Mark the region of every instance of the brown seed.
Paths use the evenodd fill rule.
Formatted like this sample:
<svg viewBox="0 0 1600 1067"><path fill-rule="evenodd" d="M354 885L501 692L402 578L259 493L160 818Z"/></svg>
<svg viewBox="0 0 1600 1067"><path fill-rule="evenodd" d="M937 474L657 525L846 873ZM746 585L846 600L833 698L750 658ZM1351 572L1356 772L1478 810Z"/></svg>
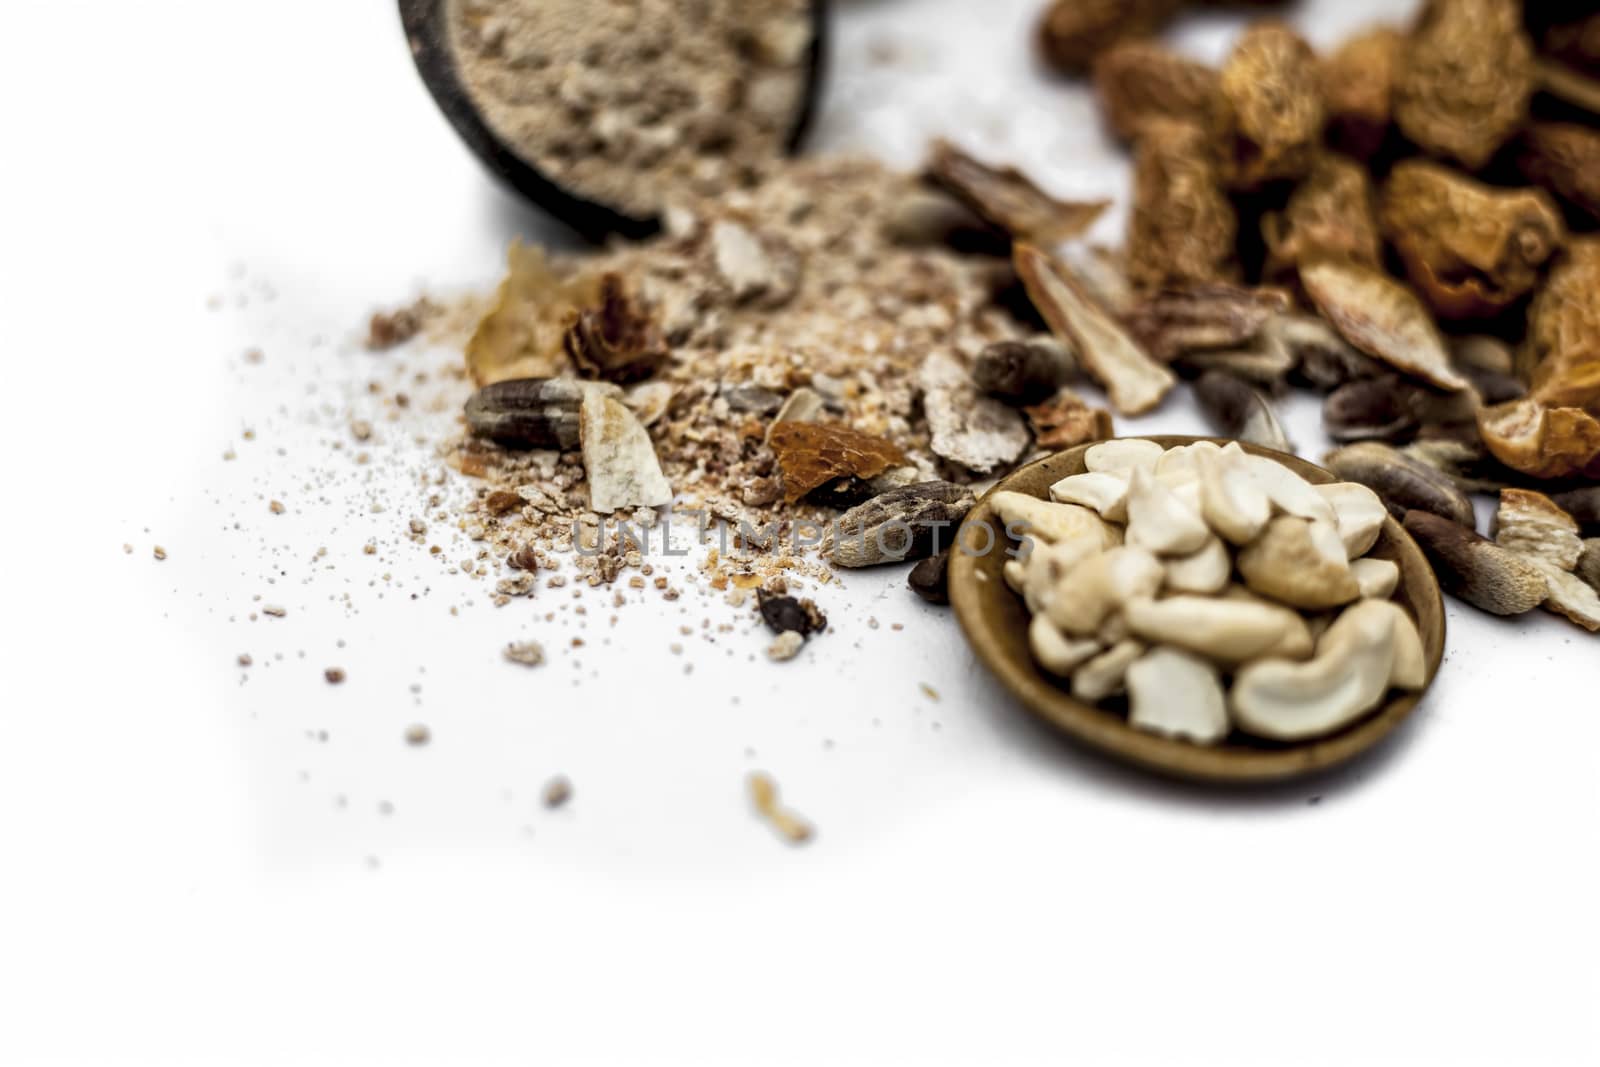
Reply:
<svg viewBox="0 0 1600 1067"><path fill-rule="evenodd" d="M1531 368L1531 396L1548 406L1582 408L1600 415L1600 236L1573 240L1563 261L1555 267L1530 307L1522 360Z"/></svg>
<svg viewBox="0 0 1600 1067"><path fill-rule="evenodd" d="M949 603L947 579L950 549L946 549L917 563L911 570L908 577L908 585L915 594L929 603L941 605Z"/></svg>
<svg viewBox="0 0 1600 1067"><path fill-rule="evenodd" d="M1044 13L1037 32L1038 44L1044 60L1059 72L1071 75L1083 73L1103 51L1120 41L1154 35L1181 6L1181 0L1056 0Z"/></svg>
<svg viewBox="0 0 1600 1067"><path fill-rule="evenodd" d="M1281 289L1258 289L1219 283L1167 287L1149 295L1123 317L1129 328L1155 359L1168 362L1189 351L1233 348L1250 343L1277 316L1289 311L1289 295Z"/></svg>
<svg viewBox="0 0 1600 1067"><path fill-rule="evenodd" d="M934 480L885 493L843 514L829 531L823 546L823 555L836 566L857 568L924 558L954 540L956 529L976 501L969 488Z"/></svg>
<svg viewBox="0 0 1600 1067"><path fill-rule="evenodd" d="M1109 206L1109 201L1065 202L1051 197L1014 167L998 168L982 163L944 139L936 142L926 170L929 177L990 223L1009 234L1015 240L1025 240L1049 246L1077 237L1089 228Z"/></svg>
<svg viewBox="0 0 1600 1067"><path fill-rule="evenodd" d="M1294 447L1287 437L1267 397L1258 390L1233 375L1220 371L1208 371L1195 382L1196 397L1202 408L1221 435L1284 452L1294 453Z"/></svg>
<svg viewBox="0 0 1600 1067"><path fill-rule="evenodd" d="M1547 596L1547 580L1534 566L1463 526L1424 511L1411 511L1404 517L1404 526L1432 562L1441 585L1446 592L1482 610L1499 615L1519 615L1539 606Z"/></svg>
<svg viewBox="0 0 1600 1067"><path fill-rule="evenodd" d="M1226 98L1222 95L1220 74L1212 68L1183 57L1153 41L1129 40L1115 46L1094 61L1095 90L1107 125L1123 140L1137 141L1146 123L1152 120L1178 120L1205 130L1212 139L1212 153L1220 156L1231 125L1231 114Z"/></svg>
<svg viewBox="0 0 1600 1067"><path fill-rule="evenodd" d="M1381 264L1381 245L1373 189L1366 169L1343 156L1320 155L1308 176L1296 187L1282 213L1269 214L1262 219L1262 234L1268 248L1264 274L1269 279L1292 279L1300 263L1318 257L1346 258L1372 268Z"/></svg>
<svg viewBox="0 0 1600 1067"><path fill-rule="evenodd" d="M1236 124L1236 139L1230 178L1237 188L1253 189L1268 181L1300 178L1310 170L1320 143L1325 117L1314 52L1298 35L1280 23L1265 21L1254 23L1239 39L1221 72L1221 90L1232 107Z"/></svg>
<svg viewBox="0 0 1600 1067"><path fill-rule="evenodd" d="M1234 208L1223 190L1222 176L1213 158L1214 140L1198 126L1180 122L1151 120L1144 125L1135 152L1134 192L1127 236L1127 278L1136 288L1145 289L1186 283L1224 281L1236 275L1235 251L1238 223Z"/></svg>
<svg viewBox="0 0 1600 1067"><path fill-rule="evenodd" d="M1003 341L990 344L980 352L974 363L973 378L978 387L993 397L1019 404L1033 404L1050 397L1075 369L1071 354L1058 343Z"/></svg>
<svg viewBox="0 0 1600 1067"><path fill-rule="evenodd" d="M1384 444L1368 441L1345 446L1330 453L1324 458L1324 465L1340 478L1368 486L1382 498L1393 515L1400 518L1413 509L1437 514L1470 530L1475 527L1475 516L1470 499L1440 472Z"/></svg>
<svg viewBox="0 0 1600 1067"><path fill-rule="evenodd" d="M580 407L587 388L582 382L566 379L516 379L493 383L480 389L467 401L465 409L466 420L472 432L507 447L570 450L577 448L581 440Z"/></svg>
<svg viewBox="0 0 1600 1067"><path fill-rule="evenodd" d="M525 502L521 496L515 492L504 490L496 490L489 493L484 500L485 507L491 515L500 516L516 511L520 511Z"/></svg>
<svg viewBox="0 0 1600 1067"><path fill-rule="evenodd" d="M1553 202L1543 191L1494 189L1435 163L1409 159L1397 165L1384 187L1381 214L1384 232L1400 254L1410 278L1438 314L1447 319L1482 317L1500 312L1534 288L1547 261L1562 247L1566 230Z"/></svg>
<svg viewBox="0 0 1600 1067"><path fill-rule="evenodd" d="M1378 270L1343 260L1330 258L1301 264L1300 279L1321 313L1352 345L1388 363L1391 367L1443 389L1463 389L1467 383L1453 368L1442 338L1428 311L1411 291Z"/></svg>
<svg viewBox="0 0 1600 1067"><path fill-rule="evenodd" d="M1395 442L1406 440L1415 435L1418 421L1406 387L1398 376L1386 375L1381 377L1354 381L1336 388L1326 396L1323 406L1323 426L1330 437L1341 442L1368 440Z"/></svg>
<svg viewBox="0 0 1600 1067"><path fill-rule="evenodd" d="M668 357L669 351L653 318L626 286L620 275L608 272L601 277L597 303L580 309L564 337L564 346L580 377L626 384L649 377Z"/></svg>
<svg viewBox="0 0 1600 1067"><path fill-rule="evenodd" d="M1338 150L1357 159L1366 160L1375 155L1385 142L1392 120L1392 96L1404 40L1401 32L1390 27L1379 27L1350 38L1320 64L1320 81L1328 113L1328 141Z"/></svg>
<svg viewBox="0 0 1600 1067"><path fill-rule="evenodd" d="M1549 190L1569 204L1600 221L1600 131L1583 125L1560 123L1532 123L1523 132L1519 147L1518 163L1522 173L1531 181Z"/></svg>
<svg viewBox="0 0 1600 1067"><path fill-rule="evenodd" d="M336 667L329 667L324 672L325 680L330 684L336 685L341 684L346 680L346 674L343 669Z"/></svg>
<svg viewBox="0 0 1600 1067"><path fill-rule="evenodd" d="M1432 154L1452 157L1471 171L1479 170L1523 122L1534 86L1532 46L1521 25L1522 5L1515 0L1428 0L1403 50L1394 96L1395 121L1406 136Z"/></svg>

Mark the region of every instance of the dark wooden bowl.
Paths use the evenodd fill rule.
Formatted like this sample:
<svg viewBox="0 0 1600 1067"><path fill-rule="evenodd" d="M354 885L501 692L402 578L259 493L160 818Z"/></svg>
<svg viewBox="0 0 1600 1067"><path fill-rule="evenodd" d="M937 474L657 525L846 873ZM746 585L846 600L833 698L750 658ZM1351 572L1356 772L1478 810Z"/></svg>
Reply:
<svg viewBox="0 0 1600 1067"><path fill-rule="evenodd" d="M1271 743L1234 733L1217 745L1203 746L1134 729L1118 711L1080 702L1034 663L1027 643L1028 612L1021 598L1006 585L1002 572L1009 538L987 501L994 492L1007 490L1047 499L1049 486L1064 477L1085 472L1087 444L1044 459L1018 470L994 486L966 518L958 544L983 546L984 535L967 533L966 526L988 524L996 550L979 555L953 551L949 568L949 592L957 618L978 657L1028 710L1075 740L1137 766L1174 777L1210 782L1259 783L1282 781L1341 764L1381 741L1414 709L1425 692L1393 693L1380 708L1336 734L1304 743ZM1395 599L1416 618L1428 665L1427 686L1431 686L1442 660L1445 627L1440 587L1422 552L1399 524L1389 517L1370 556L1394 561L1402 572ZM1246 451L1278 461L1314 484L1339 481L1332 473L1296 457L1241 442ZM1183 436L1144 437L1168 448L1204 440L1225 444L1223 439Z"/></svg>
<svg viewBox="0 0 1600 1067"><path fill-rule="evenodd" d="M613 234L636 240L654 235L660 228L660 219L631 217L608 206L576 195L521 157L494 134L478 112L459 73L449 41L447 8L451 0L399 0L399 11L412 56L425 85L452 127L488 170L509 187L571 227L586 239L598 243ZM812 0L814 29L806 92L787 148L795 152L807 134L814 114L827 44L827 0Z"/></svg>

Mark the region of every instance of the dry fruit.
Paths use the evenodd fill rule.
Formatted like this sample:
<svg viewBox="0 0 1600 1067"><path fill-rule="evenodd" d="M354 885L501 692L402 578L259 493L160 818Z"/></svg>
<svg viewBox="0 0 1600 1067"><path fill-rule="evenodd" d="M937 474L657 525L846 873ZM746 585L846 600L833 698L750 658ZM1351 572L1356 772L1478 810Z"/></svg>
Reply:
<svg viewBox="0 0 1600 1067"><path fill-rule="evenodd" d="M1112 416L1106 409L1092 407L1070 390L1062 388L1051 399L1022 409L1034 433L1035 444L1038 448L1051 451L1062 450L1093 441L1107 440L1114 436Z"/></svg>
<svg viewBox="0 0 1600 1067"><path fill-rule="evenodd" d="M1373 490L1398 519L1413 510L1427 511L1471 529L1475 527L1475 514L1470 499L1443 473L1384 444L1373 441L1364 441L1335 450L1324 457L1324 466L1342 479L1364 485Z"/></svg>
<svg viewBox="0 0 1600 1067"><path fill-rule="evenodd" d="M975 213L1016 240L1025 240L1048 246L1074 238L1086 231L1109 206L1109 201L1067 202L1052 198L1016 168L995 168L979 161L945 140L937 141L925 171L932 180L960 200Z"/></svg>
<svg viewBox="0 0 1600 1067"><path fill-rule="evenodd" d="M1200 127L1181 122L1151 121L1144 125L1136 150L1133 202L1127 236L1127 277L1136 288L1146 289L1175 284L1226 280L1238 274L1235 259L1237 219L1212 156L1212 141Z"/></svg>
<svg viewBox="0 0 1600 1067"><path fill-rule="evenodd" d="M499 287L493 309L480 321L465 349L466 366L475 383L481 386L513 379L554 377L562 367L566 333L582 308L599 306L599 279L580 275L565 277L553 269L542 249L516 241L508 249L508 273Z"/></svg>
<svg viewBox="0 0 1600 1067"><path fill-rule="evenodd" d="M1409 159L1396 167L1384 187L1381 208L1384 233L1398 251L1410 279L1440 316L1452 320L1497 314L1537 286L1542 269L1565 240L1565 227L1553 202L1543 191L1531 189L1506 190L1489 187L1437 163Z"/></svg>
<svg viewBox="0 0 1600 1067"><path fill-rule="evenodd" d="M1279 451L1292 453L1294 449L1267 397L1248 383L1226 372L1214 370L1205 373L1195 382L1196 397L1201 407L1221 435Z"/></svg>
<svg viewBox="0 0 1600 1067"><path fill-rule="evenodd" d="M1367 169L1346 158L1333 154L1320 155L1308 176L1294 189L1282 213L1270 213L1262 218L1262 231L1268 252L1263 274L1270 279L1291 278L1301 261L1323 256L1343 258L1374 268L1381 264L1381 245L1375 199Z"/></svg>
<svg viewBox="0 0 1600 1067"><path fill-rule="evenodd" d="M1031 438L1022 415L1005 403L979 393L968 370L949 353L935 352L926 357L919 373L924 412L930 433L930 449L939 457L975 473L986 474L1015 463L1027 449Z"/></svg>
<svg viewBox="0 0 1600 1067"><path fill-rule="evenodd" d="M1433 564L1440 584L1446 592L1482 610L1498 615L1518 615L1536 608L1547 597L1547 581L1534 566L1470 529L1428 512L1417 510L1405 514L1404 526Z"/></svg>
<svg viewBox="0 0 1600 1067"><path fill-rule="evenodd" d="M1290 299L1284 290L1263 288L1258 289L1222 283L1203 283L1165 288L1152 293L1123 317L1126 324L1153 357L1167 363L1188 352L1242 347L1258 337L1273 319L1289 311Z"/></svg>
<svg viewBox="0 0 1600 1067"><path fill-rule="evenodd" d="M977 500L968 488L941 481L928 481L884 493L844 513L828 531L822 547L823 556L836 566L857 568L924 558L953 543L957 528Z"/></svg>
<svg viewBox="0 0 1600 1067"><path fill-rule="evenodd" d="M1467 382L1455 371L1439 331L1424 306L1409 289L1375 268L1331 258L1300 265L1301 282L1321 313L1349 343L1401 371L1448 391L1466 388Z"/></svg>
<svg viewBox="0 0 1600 1067"><path fill-rule="evenodd" d="M653 318L635 295L631 293L620 275L609 272L600 277L598 304L580 309L564 337L565 349L580 376L625 384L650 377L670 353Z"/></svg>
<svg viewBox="0 0 1600 1067"><path fill-rule="evenodd" d="M1542 479L1577 477L1600 478L1600 421L1582 409L1569 407L1550 407L1530 397L1483 409L1479 414L1478 426L1483 442L1500 462L1518 471Z"/></svg>
<svg viewBox="0 0 1600 1067"><path fill-rule="evenodd" d="M1567 256L1555 267L1530 307L1523 356L1525 364L1531 368L1531 396L1547 406L1581 408L1600 416L1600 237L1588 237L1572 242Z"/></svg>
<svg viewBox="0 0 1600 1067"><path fill-rule="evenodd" d="M1330 144L1341 152L1361 160L1371 159L1385 143L1392 120L1392 99L1404 38L1399 31L1390 27L1378 27L1348 39L1320 64L1320 81L1328 118L1327 137Z"/></svg>
<svg viewBox="0 0 1600 1067"><path fill-rule="evenodd" d="M977 386L989 395L1009 402L1023 404L1038 403L1051 396L1077 369L1072 354L1052 338L1041 341L1002 341L986 346L974 361L973 379Z"/></svg>
<svg viewBox="0 0 1600 1067"><path fill-rule="evenodd" d="M1231 114L1226 98L1222 95L1220 75L1215 69L1182 56L1153 41L1134 40L1118 44L1095 61L1094 73L1097 96L1106 124L1120 139L1137 141L1145 124L1152 120L1172 120L1186 122L1205 130L1217 146L1213 151L1221 154L1220 146L1230 128Z"/></svg>
<svg viewBox="0 0 1600 1067"><path fill-rule="evenodd" d="M1600 221L1600 130L1580 125L1563 123L1532 123L1524 130L1518 149L1518 166L1527 178L1595 219Z"/></svg>
<svg viewBox="0 0 1600 1067"><path fill-rule="evenodd" d="M1300 178L1309 171L1321 142L1325 115L1314 52L1296 33L1279 23L1268 21L1255 23L1242 35L1221 71L1221 90L1230 104L1235 122L1235 139L1230 175L1234 185L1249 190L1269 181Z"/></svg>
<svg viewBox="0 0 1600 1067"><path fill-rule="evenodd" d="M773 426L769 439L783 477L785 500L792 503L826 483L844 477L871 478L891 468L905 465L906 457L899 448L886 440L841 426L782 420Z"/></svg>
<svg viewBox="0 0 1600 1067"><path fill-rule="evenodd" d="M1015 266L1037 310L1061 340L1072 345L1087 372L1106 389L1114 407L1122 414L1139 414L1157 406L1177 382L1172 373L1150 357L1124 327L1091 296L1086 286L1062 262L1029 245L1019 244L1014 250Z"/></svg>
<svg viewBox="0 0 1600 1067"><path fill-rule="evenodd" d="M1521 4L1514 0L1428 0L1405 46L1394 94L1395 122L1409 139L1431 153L1453 158L1472 171L1479 170L1524 122L1534 85L1532 45L1521 25Z"/></svg>
<svg viewBox="0 0 1600 1067"><path fill-rule="evenodd" d="M1042 17L1037 33L1039 47L1045 60L1060 73L1073 75L1085 72L1100 54L1120 41L1153 35L1165 25L1182 4L1182 0L1055 0Z"/></svg>

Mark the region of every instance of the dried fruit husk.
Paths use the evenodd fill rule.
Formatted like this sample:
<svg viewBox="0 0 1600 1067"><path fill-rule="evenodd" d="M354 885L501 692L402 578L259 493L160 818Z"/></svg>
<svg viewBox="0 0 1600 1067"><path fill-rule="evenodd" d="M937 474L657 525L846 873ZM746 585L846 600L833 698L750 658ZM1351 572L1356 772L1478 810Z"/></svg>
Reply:
<svg viewBox="0 0 1600 1067"><path fill-rule="evenodd" d="M825 483L844 477L871 478L893 467L905 465L907 461L903 452L889 441L838 425L785 421L773 425L769 440L783 477L785 501L793 503Z"/></svg>
<svg viewBox="0 0 1600 1067"><path fill-rule="evenodd" d="M1262 233L1268 251L1263 273L1267 279L1291 279L1302 260L1326 256L1343 258L1375 268L1381 264L1381 241L1371 180L1365 168L1346 158L1330 153L1321 153L1308 176L1295 188L1282 212L1268 214L1262 218Z"/></svg>
<svg viewBox="0 0 1600 1067"><path fill-rule="evenodd" d="M658 458L647 432L628 408L606 392L593 388L586 390L580 409L582 431L581 450L589 488L591 510L604 515L620 509L661 506L671 502L673 492L660 467Z"/></svg>
<svg viewBox="0 0 1600 1067"><path fill-rule="evenodd" d="M1036 445L1040 449L1058 451L1094 441L1111 439L1115 434L1111 412L1090 406L1069 389L1061 389L1052 399L1022 409L1033 431Z"/></svg>
<svg viewBox="0 0 1600 1067"><path fill-rule="evenodd" d="M941 458L977 474L987 474L1015 463L1028 448L1030 437L1025 421L1012 407L979 392L966 368L949 353L935 352L925 357L917 380L923 391L923 407L930 434L930 449Z"/></svg>
<svg viewBox="0 0 1600 1067"><path fill-rule="evenodd" d="M1409 289L1376 269L1347 261L1329 258L1301 264L1301 281L1322 315L1353 345L1403 372L1446 390L1463 389L1468 383L1454 370L1441 335L1422 303Z"/></svg>
<svg viewBox="0 0 1600 1067"><path fill-rule="evenodd" d="M1582 409L1569 407L1550 407L1531 397L1481 410L1478 425L1482 439L1494 456L1508 467L1539 479L1555 479L1573 477L1600 478L1600 421Z"/></svg>
<svg viewBox="0 0 1600 1067"><path fill-rule="evenodd" d="M1397 125L1409 139L1432 154L1454 158L1471 171L1479 170L1524 122L1534 86L1533 48L1521 25L1521 5L1514 0L1428 0L1405 46L1394 92L1394 112Z"/></svg>
<svg viewBox="0 0 1600 1067"><path fill-rule="evenodd" d="M1097 56L1120 41L1153 35L1163 27L1182 5L1182 0L1056 0L1040 20L1037 32L1038 45L1045 61L1062 74L1075 75L1086 71Z"/></svg>
<svg viewBox="0 0 1600 1067"><path fill-rule="evenodd" d="M1382 192L1381 217L1385 236L1393 243L1406 267L1409 278L1439 315L1448 319L1482 318L1499 313L1535 288L1543 268L1565 241L1565 227L1553 201L1540 189L1493 189L1439 164L1411 159L1396 166Z"/></svg>
<svg viewBox="0 0 1600 1067"><path fill-rule="evenodd" d="M581 309L599 306L600 279L580 274L565 277L553 270L543 249L516 241L508 249L508 272L498 289L495 305L478 324L464 351L467 368L477 386L515 379L554 377L562 368L566 334Z"/></svg>
<svg viewBox="0 0 1600 1067"><path fill-rule="evenodd" d="M1122 414L1138 414L1156 407L1177 382L1169 369L1151 359L1138 343L1091 295L1074 273L1061 262L1029 244L1017 244L1013 259L1033 304L1058 337L1073 346L1087 372L1105 387L1115 409Z"/></svg>
<svg viewBox="0 0 1600 1067"><path fill-rule="evenodd" d="M670 353L653 318L635 295L630 292L622 276L608 271L599 281L598 304L580 309L564 337L564 346L579 376L627 385L651 376Z"/></svg>
<svg viewBox="0 0 1600 1067"><path fill-rule="evenodd" d="M1376 27L1347 40L1320 64L1320 80L1328 117L1327 140L1338 150L1357 159L1368 160L1378 153L1386 140L1392 123L1393 105L1392 98L1404 41L1403 35L1392 27Z"/></svg>
<svg viewBox="0 0 1600 1067"><path fill-rule="evenodd" d="M969 489L944 481L931 481L891 491L846 512L830 529L822 547L823 555L837 567L863 567L921 559L953 543L958 526L977 500Z"/></svg>
<svg viewBox="0 0 1600 1067"><path fill-rule="evenodd" d="M1404 526L1432 562L1440 584L1446 592L1482 610L1499 615L1518 615L1536 608L1547 597L1547 581L1533 565L1465 527L1428 512L1417 510L1406 513L1403 520Z"/></svg>
<svg viewBox="0 0 1600 1067"><path fill-rule="evenodd" d="M1522 361L1532 368L1530 395L1547 406L1580 408L1600 416L1600 237L1587 237L1573 241L1566 256L1554 269L1530 307Z"/></svg>
<svg viewBox="0 0 1600 1067"><path fill-rule="evenodd" d="M1184 283L1229 280L1239 274L1235 259L1238 218L1222 186L1222 179L1211 154L1211 141L1201 128L1182 122L1147 121L1136 149L1133 203L1127 237L1127 277L1138 290Z"/></svg>
<svg viewBox="0 0 1600 1067"><path fill-rule="evenodd" d="M599 389L615 395L615 386L591 385L568 378L548 379L536 378L497 381L477 390L465 404L465 418L472 432L509 448L571 450L579 445L581 434L580 405L589 391Z"/></svg>
<svg viewBox="0 0 1600 1067"><path fill-rule="evenodd" d="M1301 178L1309 171L1321 142L1325 112L1313 50L1299 36L1279 22L1257 22L1243 33L1221 71L1221 89L1230 104L1235 124L1230 182L1236 187L1250 190L1270 181Z"/></svg>
<svg viewBox="0 0 1600 1067"><path fill-rule="evenodd" d="M758 610L764 622L774 633L797 632L806 637L826 629L827 619L812 601L798 599L791 596L772 594L763 589L757 589Z"/></svg>
<svg viewBox="0 0 1600 1067"><path fill-rule="evenodd" d="M1120 43L1095 60L1094 77L1098 101L1107 126L1121 139L1136 142L1146 123L1152 120L1184 121L1205 131L1218 154L1231 129L1231 110L1221 90L1221 76L1215 69L1181 56L1156 42L1139 40Z"/></svg>
<svg viewBox="0 0 1600 1067"><path fill-rule="evenodd" d="M1187 351L1225 349L1245 345L1258 336L1271 320L1289 310L1291 300L1284 290L1272 288L1253 288L1223 283L1200 283L1160 289L1143 300L1123 320L1154 358L1168 363Z"/></svg>
<svg viewBox="0 0 1600 1067"><path fill-rule="evenodd" d="M929 178L962 201L978 215L1016 239L1052 246L1086 232L1109 206L1109 201L1067 202L1049 196L1024 174L1012 167L998 168L982 163L944 139L936 142L926 171Z"/></svg>
<svg viewBox="0 0 1600 1067"><path fill-rule="evenodd" d="M1518 152L1518 165L1523 175L1536 184L1552 192L1563 201L1600 221L1600 130L1569 123L1532 123L1523 131Z"/></svg>
<svg viewBox="0 0 1600 1067"><path fill-rule="evenodd" d="M1600 116L1600 80L1564 64L1547 60L1537 60L1534 65L1535 79L1539 89L1549 96L1573 108Z"/></svg>

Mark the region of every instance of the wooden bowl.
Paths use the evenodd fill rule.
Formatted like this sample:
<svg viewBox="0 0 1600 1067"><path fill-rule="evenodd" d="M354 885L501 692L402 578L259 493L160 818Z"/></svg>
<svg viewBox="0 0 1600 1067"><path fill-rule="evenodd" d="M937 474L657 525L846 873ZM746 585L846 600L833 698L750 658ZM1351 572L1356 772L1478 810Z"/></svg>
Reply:
<svg viewBox="0 0 1600 1067"><path fill-rule="evenodd" d="M1028 710L1075 740L1140 767L1179 778L1212 782L1257 783L1281 781L1338 765L1380 742L1406 718L1427 690L1394 694L1378 709L1333 735L1302 743L1277 743L1251 738L1235 731L1219 744L1204 746L1133 729L1122 713L1075 700L1059 680L1039 669L1030 654L1026 631L1030 616L1021 598L1006 585L1002 572L1009 540L987 499L1002 489L1047 499L1049 486L1063 478L1085 472L1086 444L1023 467L994 486L968 515L949 566L949 592L958 620L978 657ZM1394 561L1401 570L1400 584L1394 599L1409 610L1417 621L1427 660L1427 686L1431 686L1442 659L1445 629L1441 591L1433 572L1417 545L1393 518L1387 518L1370 556ZM1241 442L1246 451L1276 460L1314 484L1339 481L1333 474L1296 457ZM963 553L959 545L983 546L985 537L966 528L985 523L994 535L995 550L981 554ZM1208 440L1225 445L1224 439L1183 436L1144 437L1167 448Z"/></svg>

